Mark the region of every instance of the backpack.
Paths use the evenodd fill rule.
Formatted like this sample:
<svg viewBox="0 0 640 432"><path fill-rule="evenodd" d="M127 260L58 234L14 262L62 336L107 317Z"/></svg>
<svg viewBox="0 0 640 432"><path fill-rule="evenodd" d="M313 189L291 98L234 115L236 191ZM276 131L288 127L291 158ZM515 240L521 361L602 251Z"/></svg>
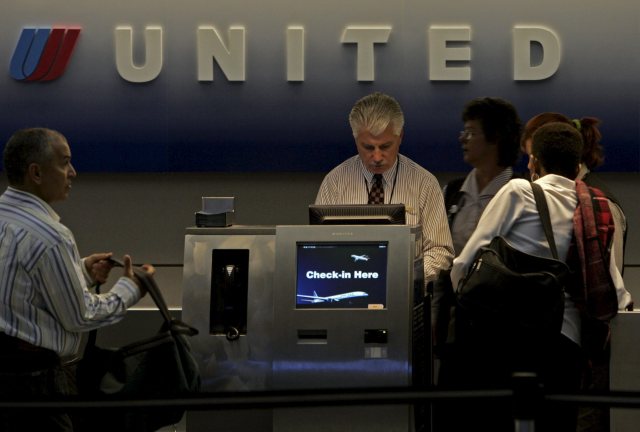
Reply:
<svg viewBox="0 0 640 432"><path fill-rule="evenodd" d="M621 203L614 193L610 191L604 181L597 174L592 172L588 172L581 180L589 187L593 187L598 189L605 195L608 200L618 206L624 215L624 210ZM624 257L624 252L626 248L626 243L628 227L628 224L625 224L621 227L617 227L622 229L622 247L623 259ZM624 274L624 267L622 265L621 274Z"/></svg>
<svg viewBox="0 0 640 432"><path fill-rule="evenodd" d="M576 184L578 203L573 216L574 233L568 256L568 263L575 271L576 276L573 281L567 288L570 295L581 314L582 324L582 347L589 358L599 358L607 352L610 335L610 320L617 315L618 307L617 292L609 271L610 256L614 230L613 218L609 208L607 196L599 189L588 185L577 179Z"/></svg>

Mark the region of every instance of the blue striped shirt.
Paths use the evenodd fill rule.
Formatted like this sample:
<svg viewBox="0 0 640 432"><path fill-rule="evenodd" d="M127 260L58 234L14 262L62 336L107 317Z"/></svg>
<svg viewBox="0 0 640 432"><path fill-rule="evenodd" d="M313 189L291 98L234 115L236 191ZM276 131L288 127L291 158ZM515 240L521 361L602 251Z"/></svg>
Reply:
<svg viewBox="0 0 640 432"><path fill-rule="evenodd" d="M133 280L122 276L107 294L95 295L88 290L90 281L70 230L59 222L59 217L47 203L31 194L9 187L0 197L0 331L38 346L52 350L63 356L75 355L79 349L82 332L116 322L122 319L127 309L140 299L140 292Z"/></svg>
<svg viewBox="0 0 640 432"><path fill-rule="evenodd" d="M440 186L435 176L407 157L398 155L398 164L383 173L383 180L385 203L403 203L406 208L406 223L412 225L422 225L425 283L434 280L441 269L449 268L453 257L453 247L444 206L444 200ZM316 204L367 204L368 194L373 182L373 173L367 170L360 157L356 155L348 159L327 174L321 185L316 198Z"/></svg>

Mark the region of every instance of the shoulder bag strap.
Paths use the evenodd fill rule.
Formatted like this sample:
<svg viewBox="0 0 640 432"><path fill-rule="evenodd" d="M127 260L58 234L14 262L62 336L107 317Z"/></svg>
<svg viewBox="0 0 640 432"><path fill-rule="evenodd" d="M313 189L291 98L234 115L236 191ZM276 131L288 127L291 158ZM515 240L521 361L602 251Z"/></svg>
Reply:
<svg viewBox="0 0 640 432"><path fill-rule="evenodd" d="M174 326L180 332L191 336L198 333L197 329L171 317L169 310L160 290L154 278L141 268L137 267L133 267L133 271L152 299L158 308L162 316L167 329L172 329ZM95 344L97 336L97 329L90 330L85 349L91 349ZM115 259L111 258L114 267L123 267L123 263ZM96 285L96 293L100 294L100 285Z"/></svg>
<svg viewBox="0 0 640 432"><path fill-rule="evenodd" d="M445 201L445 210L447 214L448 221L450 229L452 228L454 220L459 210L458 206L464 193L460 190L466 179L466 177L462 177L453 180L448 183L447 184L444 191L445 195L444 197Z"/></svg>
<svg viewBox="0 0 640 432"><path fill-rule="evenodd" d="M152 276L141 268L133 266L132 270L134 274L138 279L141 284L148 293L158 308L166 323L169 324L172 320L169 310L160 290ZM114 267L124 267L123 262L113 258L109 258ZM99 294L99 289L95 291Z"/></svg>
<svg viewBox="0 0 640 432"><path fill-rule="evenodd" d="M164 319L165 323L165 329L175 333L175 332L191 336L198 334L198 330L180 320L174 319L171 315L163 296L153 276L148 274L145 270L139 267L133 267L133 272L155 303Z"/></svg>
<svg viewBox="0 0 640 432"><path fill-rule="evenodd" d="M168 307L156 282L152 275L149 275L144 269L137 267L133 267L133 272L140 282L144 287L158 308L164 319L167 324L170 324L172 320Z"/></svg>
<svg viewBox="0 0 640 432"><path fill-rule="evenodd" d="M541 186L532 182L531 184L536 204L537 209L541 219L543 228L554 259L558 259L558 255L554 237L551 225L549 212L545 194Z"/></svg>

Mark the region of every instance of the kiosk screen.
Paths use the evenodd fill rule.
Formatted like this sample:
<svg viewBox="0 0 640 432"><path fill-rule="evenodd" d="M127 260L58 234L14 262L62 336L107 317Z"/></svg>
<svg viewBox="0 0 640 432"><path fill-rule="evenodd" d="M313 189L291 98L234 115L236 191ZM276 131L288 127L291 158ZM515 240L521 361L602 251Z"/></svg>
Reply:
<svg viewBox="0 0 640 432"><path fill-rule="evenodd" d="M297 242L296 309L340 309L344 308L369 309L384 309L386 304L388 242Z"/></svg>

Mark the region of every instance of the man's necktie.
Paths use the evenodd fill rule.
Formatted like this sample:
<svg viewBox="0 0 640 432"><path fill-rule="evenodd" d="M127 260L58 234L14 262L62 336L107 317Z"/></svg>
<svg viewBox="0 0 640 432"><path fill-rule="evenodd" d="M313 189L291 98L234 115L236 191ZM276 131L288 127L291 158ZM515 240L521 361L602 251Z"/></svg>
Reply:
<svg viewBox="0 0 640 432"><path fill-rule="evenodd" d="M374 174L373 180L373 184L370 191L368 200L368 204L384 204L384 191L382 181L382 174Z"/></svg>

